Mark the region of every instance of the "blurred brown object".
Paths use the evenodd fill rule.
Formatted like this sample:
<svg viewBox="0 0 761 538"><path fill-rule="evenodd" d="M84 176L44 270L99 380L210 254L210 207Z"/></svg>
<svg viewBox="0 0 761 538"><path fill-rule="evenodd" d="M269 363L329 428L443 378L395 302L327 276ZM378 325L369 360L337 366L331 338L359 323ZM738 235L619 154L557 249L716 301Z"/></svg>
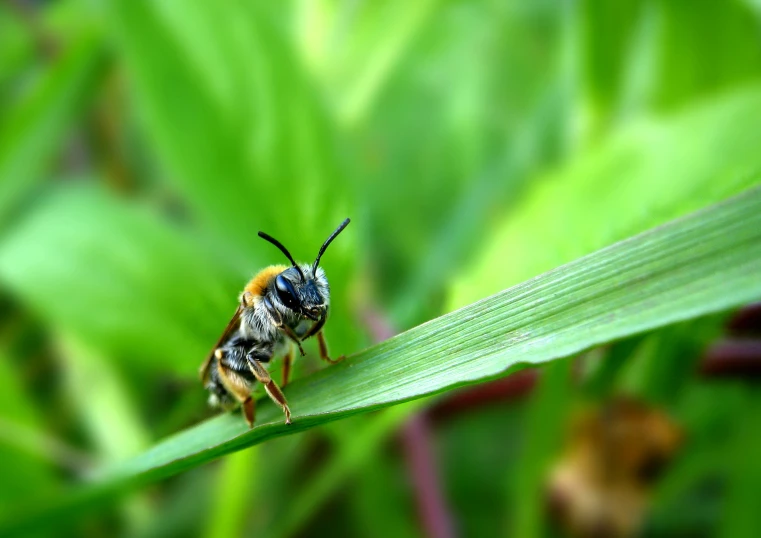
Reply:
<svg viewBox="0 0 761 538"><path fill-rule="evenodd" d="M761 378L761 336L761 303L754 303L740 309L731 316L726 325L727 337L711 344L705 352L700 363L699 373L705 377L714 378L731 379L756 382Z"/></svg>
<svg viewBox="0 0 761 538"><path fill-rule="evenodd" d="M757 382L761 377L761 340L739 339L726 339L712 344L706 351L700 366L700 372L703 376L711 378L738 379Z"/></svg>
<svg viewBox="0 0 761 538"><path fill-rule="evenodd" d="M682 443L682 431L663 411L637 400L618 397L598 407L583 410L574 417L563 454L552 468L548 477L547 500L550 514L569 535L583 537L629 537L635 535L642 525L653 486Z"/></svg>
<svg viewBox="0 0 761 538"><path fill-rule="evenodd" d="M727 329L730 334L738 336L761 336L761 302L748 305L739 310L731 317L727 323Z"/></svg>
<svg viewBox="0 0 761 538"><path fill-rule="evenodd" d="M537 369L526 369L514 373L503 378L469 387L455 392L450 396L440 401L429 410L429 415L436 421L445 420L453 416L480 408L486 405L497 403L518 401L532 392L539 376Z"/></svg>

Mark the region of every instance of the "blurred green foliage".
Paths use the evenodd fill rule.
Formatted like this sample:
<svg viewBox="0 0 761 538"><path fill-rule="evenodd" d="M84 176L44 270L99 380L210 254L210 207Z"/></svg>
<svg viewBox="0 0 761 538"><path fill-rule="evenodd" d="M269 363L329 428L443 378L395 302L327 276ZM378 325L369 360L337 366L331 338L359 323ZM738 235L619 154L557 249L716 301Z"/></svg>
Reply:
<svg viewBox="0 0 761 538"><path fill-rule="evenodd" d="M243 282L264 265L281 262L280 254L255 236L260 228L279 238L298 259L311 259L324 237L348 214L353 223L324 257L335 304L326 330L333 355L358 352L373 340L366 311L381 312L396 329L404 330L618 241L736 194L759 181L761 138L761 8L751 0L700 2L665 0L580 1L306 0L210 3L64 0L47 2L8 1L0 10L0 520L45 498L68 498L73 484L212 414L196 378L197 367L228 320ZM646 534L758 536L761 522L752 498L759 484L758 392L751 380L719 381L694 375L704 347L723 334L724 315L701 318L628 339L578 360L590 373L580 383L563 374L570 364L556 362L529 399L485 406L437 423L434 436L441 486L461 535L548 535L539 499L547 459L557 452L562 422L574 401L625 390L664 407L690 433L684 450L658 489ZM248 449L138 492L61 528L53 517L46 523L50 534L150 536L308 535L417 536L423 533L403 455L391 440L414 405L357 417ZM294 374L301 378L320 368L311 343Z"/></svg>

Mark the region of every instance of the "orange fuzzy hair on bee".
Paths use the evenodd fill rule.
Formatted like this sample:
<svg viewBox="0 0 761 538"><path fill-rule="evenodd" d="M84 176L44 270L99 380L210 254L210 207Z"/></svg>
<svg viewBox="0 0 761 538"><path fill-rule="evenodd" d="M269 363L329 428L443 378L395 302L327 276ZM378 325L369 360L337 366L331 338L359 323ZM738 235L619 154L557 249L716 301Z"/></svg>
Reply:
<svg viewBox="0 0 761 538"><path fill-rule="evenodd" d="M273 265L265 268L255 275L244 288L244 293L249 292L255 296L263 296L269 283L279 274L288 268L286 265Z"/></svg>

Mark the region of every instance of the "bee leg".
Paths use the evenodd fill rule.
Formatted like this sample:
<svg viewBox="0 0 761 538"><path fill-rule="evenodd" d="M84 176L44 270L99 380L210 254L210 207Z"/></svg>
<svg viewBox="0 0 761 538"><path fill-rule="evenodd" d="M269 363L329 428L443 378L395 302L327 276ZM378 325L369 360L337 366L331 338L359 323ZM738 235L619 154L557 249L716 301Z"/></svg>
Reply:
<svg viewBox="0 0 761 538"><path fill-rule="evenodd" d="M313 336L321 331L327 319L328 311L327 313L327 309L320 318L310 328L303 336L301 339L303 341Z"/></svg>
<svg viewBox="0 0 761 538"><path fill-rule="evenodd" d="M290 373L293 357L292 349L289 349L283 359L282 376L282 380L281 384L283 388L287 385L289 381Z"/></svg>
<svg viewBox="0 0 761 538"><path fill-rule="evenodd" d="M255 420L256 408L256 402L250 395L246 400L241 403L241 408L244 418L249 426L249 428L253 428Z"/></svg>
<svg viewBox="0 0 761 538"><path fill-rule="evenodd" d="M334 360L329 357L327 345L322 329L327 319L327 310L314 325L307 332L303 337L302 341L316 334L317 335L320 358L331 364L343 361L346 356L340 356L338 359Z"/></svg>
<svg viewBox="0 0 761 538"><path fill-rule="evenodd" d="M321 330L317 335L320 358L324 360L330 364L335 364L344 360L345 356L340 356L335 360L330 358L328 352L327 344L325 340L324 334Z"/></svg>
<svg viewBox="0 0 761 538"><path fill-rule="evenodd" d="M301 356L305 356L305 352L302 347L299 338L289 326L285 324L281 316L277 311L269 300L266 297L263 302L275 324L277 329L282 332L298 346Z"/></svg>
<svg viewBox="0 0 761 538"><path fill-rule="evenodd" d="M286 418L284 423L291 424L291 413L285 397L278 385L271 379L269 373L259 361L249 355L247 356L249 367L257 380L264 385L266 391L272 400L282 408Z"/></svg>
<svg viewBox="0 0 761 538"><path fill-rule="evenodd" d="M295 333L289 326L283 324L278 326L278 329L285 333L298 347L300 353L302 357L305 356L305 352L302 347L298 337Z"/></svg>
<svg viewBox="0 0 761 538"><path fill-rule="evenodd" d="M222 383L229 393L233 395L241 404L242 412L244 417L250 428L252 428L255 420L255 402L251 396L251 387L249 383L237 373L231 369L220 360L224 357L224 351L219 349L214 352L217 359L217 372Z"/></svg>

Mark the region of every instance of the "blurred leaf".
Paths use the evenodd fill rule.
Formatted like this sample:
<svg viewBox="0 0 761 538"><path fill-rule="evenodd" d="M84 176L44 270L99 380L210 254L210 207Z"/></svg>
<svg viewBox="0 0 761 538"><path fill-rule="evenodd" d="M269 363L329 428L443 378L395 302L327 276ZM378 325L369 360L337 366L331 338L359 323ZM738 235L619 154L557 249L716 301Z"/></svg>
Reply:
<svg viewBox="0 0 761 538"><path fill-rule="evenodd" d="M699 10L689 3L658 1L662 19L662 33L658 46L659 51L657 80L661 81L656 96L661 107L679 107L687 97L699 96L758 78L761 74L761 47L758 40L758 17L754 15L752 6L745 2L709 3L701 4ZM704 39L709 32L715 39Z"/></svg>
<svg viewBox="0 0 761 538"><path fill-rule="evenodd" d="M251 501L257 497L257 493L265 495L269 492L258 487L257 480L257 465L263 465L258 447L252 447L227 456L223 461L217 472L217 482L208 512L208 517L205 532L206 538L224 538L243 535L246 516L252 510L256 512L256 503Z"/></svg>
<svg viewBox="0 0 761 538"><path fill-rule="evenodd" d="M592 0L578 3L581 40L580 56L583 63L583 78L589 101L593 134L600 134L596 127L604 127L633 113L681 107L686 102L758 78L761 73L761 52L756 35L758 22L752 15L750 7L740 2L694 4L656 0L624 0L614 3L602 3ZM704 37L709 34L715 38L708 40Z"/></svg>
<svg viewBox="0 0 761 538"><path fill-rule="evenodd" d="M584 21L579 26L582 31L581 38L581 58L583 62L583 75L589 97L595 106L605 110L613 107L613 102L621 92L623 70L626 65L625 59L630 47L630 41L634 38L636 26L649 3L636 0L623 0L614 4L600 3L592 0L579 2L579 17Z"/></svg>
<svg viewBox="0 0 761 538"><path fill-rule="evenodd" d="M366 538L384 538L391 536L398 538L417 538L421 536L420 522L406 466L400 465L397 454L394 450L395 432L389 431L375 443L380 446L380 450L371 448L370 454L345 482L342 489L351 513L351 523L355 534L361 534Z"/></svg>
<svg viewBox="0 0 761 538"><path fill-rule="evenodd" d="M445 222L440 226L426 248L426 255L419 258L412 269L412 277L397 295L393 318L404 328L413 321L418 321L425 309L432 306L434 293L439 292L457 275L463 271L463 261L471 259L473 253L489 236L482 231L511 194L516 197L522 184L540 164L548 160L546 139L550 130L556 129L561 108L567 103L564 97L564 83L562 75L551 90L539 100L536 109L527 114L526 122L519 134L507 144L508 149L498 159L493 168L486 171L469 185L466 192L459 197L455 206Z"/></svg>
<svg viewBox="0 0 761 538"><path fill-rule="evenodd" d="M656 403L664 407L669 405L680 395L682 390L691 379L686 373L695 371L702 357L702 353L710 342L718 340L721 336L725 321L724 316L712 315L671 326L648 336L633 354L632 360L627 362L618 380L620 389L625 393L636 395L652 403Z"/></svg>
<svg viewBox="0 0 761 538"><path fill-rule="evenodd" d="M761 514L758 509L757 494L761 476L761 463L758 456L761 445L761 434L758 428L758 419L761 412L761 399L758 394L747 391L744 400L744 405L739 416L734 417L737 430L729 448L729 453L725 454L730 469L724 503L725 509L722 515L719 536L728 537L756 537L761 533Z"/></svg>
<svg viewBox="0 0 761 538"><path fill-rule="evenodd" d="M547 4L463 3L443 2L422 30L359 131L360 141L353 153L358 175L367 179L358 190L358 198L365 202L368 255L378 293L400 327L404 328L441 314L444 286L488 237L495 215L502 215L517 199L516 194L537 167L547 167L561 152L571 113L573 81L563 55L563 11Z"/></svg>
<svg viewBox="0 0 761 538"><path fill-rule="evenodd" d="M64 383L83 423L84 429L91 442L95 446L100 460L112 464L134 456L149 445L149 435L138 415L135 403L130 397L122 376L107 360L71 337L61 336L58 342L64 364ZM147 525L152 516L152 507L145 495L137 494L122 504L122 512L129 529L138 529Z"/></svg>
<svg viewBox="0 0 761 538"><path fill-rule="evenodd" d="M285 426L281 411L268 401L259 407L258 426L249 431L238 414L225 414L169 438L133 460L104 471L93 485L50 505L40 502L6 526L24 527L73 514L97 504L97 500L127 488L160 480L239 449L279 436L298 432L353 414L365 412L502 375L518 364L535 364L570 355L598 344L689 318L743 304L761 297L761 281L756 277L761 267L761 189L753 189L724 203L617 244L411 330L364 351L346 361L289 385L286 391L295 423Z"/></svg>
<svg viewBox="0 0 761 538"><path fill-rule="evenodd" d="M146 3L121 0L107 4L107 15L116 34L132 80L146 132L167 169L169 179L184 196L194 212L224 240L248 252L256 229L299 231L288 247L298 251L305 245L313 246L324 239L318 223L340 221L346 211L348 190L340 188L344 181L331 127L284 37L255 3L225 1L214 4Z"/></svg>
<svg viewBox="0 0 761 538"><path fill-rule="evenodd" d="M602 350L601 356L593 358L594 363L584 382L584 391L589 397L600 400L609 396L616 390L615 382L623 369L643 340L643 336L637 336L612 343L606 350Z"/></svg>
<svg viewBox="0 0 761 538"><path fill-rule="evenodd" d="M23 74L34 62L34 42L31 35L23 26L11 10L0 7L0 112L3 113L11 105L14 92L15 77Z"/></svg>
<svg viewBox="0 0 761 538"><path fill-rule="evenodd" d="M158 513L158 517L154 517L147 526L137 532L125 534L131 538L185 538L191 536L198 536L208 514L212 496L216 493L212 486L213 468L209 467L185 474L170 482L163 485L161 489L161 497L153 496L151 500ZM228 493L225 498L230 498Z"/></svg>
<svg viewBox="0 0 761 538"><path fill-rule="evenodd" d="M59 147L61 138L80 105L92 90L96 71L102 57L101 41L94 33L86 33L77 38L43 76L32 92L0 125L0 222L5 221L21 197L42 178L45 167Z"/></svg>
<svg viewBox="0 0 761 538"><path fill-rule="evenodd" d="M541 181L536 181L519 206L498 223L481 257L454 283L450 307L458 307L651 227L724 198L758 182L757 172L761 169L760 139L754 126L761 122L761 90L755 87L727 95L666 121L651 121L632 126L601 146L589 151Z"/></svg>
<svg viewBox="0 0 761 538"><path fill-rule="evenodd" d="M307 2L307 19L305 53L317 69L329 83L336 98L337 115L345 125L354 126L362 121L375 102L379 93L395 68L405 57L412 41L431 18L438 6L440 0L422 0L411 3L404 0L393 0L380 3L371 2L358 4L344 3L336 5L332 2ZM326 31L319 26L325 25L328 14L332 15L331 35L323 37L324 46L313 38ZM395 31L388 31L391 26Z"/></svg>
<svg viewBox="0 0 761 538"><path fill-rule="evenodd" d="M224 266L215 265L189 240L145 208L131 206L103 192L86 188L71 188L56 192L45 200L0 243L0 280L44 319L63 333L71 335L105 356L113 356L157 370L168 370L192 376L234 309L236 284Z"/></svg>
<svg viewBox="0 0 761 538"><path fill-rule="evenodd" d="M506 486L506 477L518 474L524 462L521 457L529 429L526 422L526 401L517 401L507 396L503 402L495 402L435 421L436 429L436 465L449 511L456 520L456 530L459 536L507 536L505 522L514 519L518 501L506 501L506 496L512 493ZM442 397L445 407L449 398ZM474 392L482 389L474 387Z"/></svg>
<svg viewBox="0 0 761 538"><path fill-rule="evenodd" d="M137 413L136 407L130 397L119 373L108 361L72 338L60 337L60 346L65 367L64 371L65 383L73 401L77 406L79 415L83 420L85 429L103 461L112 463L122 461L144 450L149 444L149 436Z"/></svg>
<svg viewBox="0 0 761 538"><path fill-rule="evenodd" d="M27 424L36 426L40 424L40 418L31 399L24 389L18 372L11 363L11 359L3 352L0 352L0 416Z"/></svg>
<svg viewBox="0 0 761 538"><path fill-rule="evenodd" d="M358 431L353 431L349 438L342 440L328 462L320 468L315 477L301 487L299 493L289 505L287 515L270 532L270 538L286 537L297 535L302 528L331 498L342 483L360 468L371 460L381 447L381 441L387 438L389 434L397 429L415 411L420 409L420 402L406 404L382 412Z"/></svg>
<svg viewBox="0 0 761 538"><path fill-rule="evenodd" d="M677 418L686 435L687 441L657 488L649 525L659 535L756 536L761 522L751 491L757 487L760 467L752 454L758 453L760 439L756 425L759 408L759 394L745 382L706 380L688 385L681 400Z"/></svg>
<svg viewBox="0 0 761 538"><path fill-rule="evenodd" d="M510 475L511 497L515 503L515 517L511 522L509 535L530 538L544 535L545 509L544 484L551 458L560 452L564 426L572 401L572 360L554 362L543 369L541 381L529 404L528 417L525 427L527 430L525 442L520 459L522 465Z"/></svg>
<svg viewBox="0 0 761 538"><path fill-rule="evenodd" d="M50 465L39 455L23 450L19 445L25 441L19 433L19 427L37 432L42 426L31 399L24 391L16 371L11 365L8 356L0 352L0 472L3 478L3 485L0 489L0 517L5 517L13 513L12 506L14 502L37 498L40 493L49 491L58 485ZM43 454L49 447L37 443Z"/></svg>

